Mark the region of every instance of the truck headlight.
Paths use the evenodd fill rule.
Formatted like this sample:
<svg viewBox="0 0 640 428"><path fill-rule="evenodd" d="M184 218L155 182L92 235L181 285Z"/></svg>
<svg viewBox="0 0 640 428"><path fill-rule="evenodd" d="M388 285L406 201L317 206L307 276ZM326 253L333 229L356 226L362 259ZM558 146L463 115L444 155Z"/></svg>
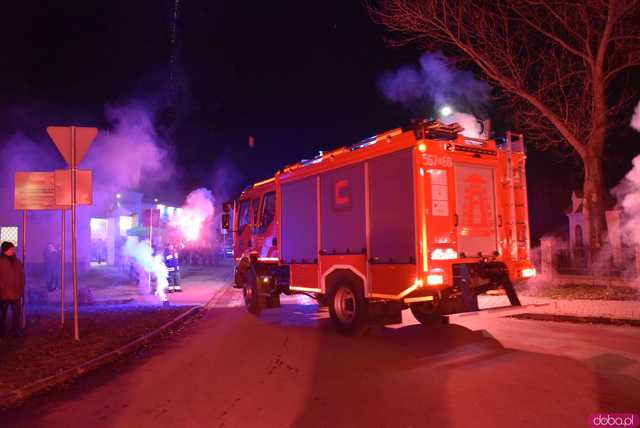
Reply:
<svg viewBox="0 0 640 428"><path fill-rule="evenodd" d="M535 268L523 268L521 274L523 278L531 278L536 276L536 272L537 273Z"/></svg>

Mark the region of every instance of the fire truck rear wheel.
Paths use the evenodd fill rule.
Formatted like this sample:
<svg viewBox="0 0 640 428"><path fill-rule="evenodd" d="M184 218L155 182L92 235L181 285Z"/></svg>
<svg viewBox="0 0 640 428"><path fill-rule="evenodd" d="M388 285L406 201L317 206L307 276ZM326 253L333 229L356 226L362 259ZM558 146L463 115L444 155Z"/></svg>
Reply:
<svg viewBox="0 0 640 428"><path fill-rule="evenodd" d="M366 320L367 305L361 288L351 283L339 283L332 287L328 295L329 312L332 320L338 331L344 334L351 335L359 332L365 326Z"/></svg>
<svg viewBox="0 0 640 428"><path fill-rule="evenodd" d="M234 278L234 282L233 287L236 288L242 289L244 286L244 273L239 270L241 269L237 268L235 269Z"/></svg>
<svg viewBox="0 0 640 428"><path fill-rule="evenodd" d="M439 307L440 305L436 303L430 302L425 302L423 303L415 303L410 306L410 309L415 318L422 324L429 325L440 323L446 323L447 318L443 317Z"/></svg>
<svg viewBox="0 0 640 428"><path fill-rule="evenodd" d="M268 308L279 308L281 305L280 300L280 296L279 292L274 292L272 295L267 298L266 299L266 304Z"/></svg>
<svg viewBox="0 0 640 428"><path fill-rule="evenodd" d="M259 294L257 283L257 277L253 268L248 268L245 273L243 292L245 306L250 313L257 315L259 315L261 311L261 298Z"/></svg>

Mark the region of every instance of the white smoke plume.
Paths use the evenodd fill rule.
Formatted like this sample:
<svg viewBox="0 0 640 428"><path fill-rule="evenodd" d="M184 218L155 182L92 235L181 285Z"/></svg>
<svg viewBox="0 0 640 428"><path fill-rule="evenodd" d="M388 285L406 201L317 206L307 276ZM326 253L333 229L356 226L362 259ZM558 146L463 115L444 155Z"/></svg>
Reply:
<svg viewBox="0 0 640 428"><path fill-rule="evenodd" d="M191 192L187 197L184 205L178 219L179 224L182 234L186 241L194 241L201 237L202 231L205 221L212 218L215 212L214 205L214 199L210 190L204 188L200 188Z"/></svg>
<svg viewBox="0 0 640 428"><path fill-rule="evenodd" d="M466 137L475 138L483 138L482 131L482 127L480 123L476 117L470 114L457 112L440 119L447 124L457 123L465 129L460 133Z"/></svg>
<svg viewBox="0 0 640 428"><path fill-rule="evenodd" d="M630 126L637 131L640 132L640 102L639 102L635 109L634 114L631 119Z"/></svg>
<svg viewBox="0 0 640 428"><path fill-rule="evenodd" d="M632 248L640 246L640 156L636 156L632 162L632 168L618 185L612 189L612 193L617 199L621 211L620 220L620 237L622 244ZM626 266L629 276L636 276L635 285L640 287L640 272L636 272L633 266L638 266L638 262L631 258L627 261ZM636 250L635 255L639 254Z"/></svg>
<svg viewBox="0 0 640 428"><path fill-rule="evenodd" d="M633 166L631 170L625 177L621 183L614 189L614 193L618 199L619 203L622 208L624 218L622 231L624 236L636 245L640 245L640 156L633 159Z"/></svg>
<svg viewBox="0 0 640 428"><path fill-rule="evenodd" d="M425 54L420 58L418 66L404 66L392 71L384 73L379 80L378 85L384 96L390 101L401 105L409 110L414 115L424 116L429 111L439 110L446 105L451 106L458 111L465 111L478 112L484 110L489 98L491 87L486 83L475 78L473 73L458 69L450 65L446 57L440 52L431 52ZM460 119L460 124L467 130L463 134L470 137L479 137L480 131L476 119L470 114L459 113L441 119L448 123L453 122L455 118Z"/></svg>
<svg viewBox="0 0 640 428"><path fill-rule="evenodd" d="M164 263L162 254L153 255L153 249L148 241L144 241L140 242L137 237L128 236L123 247L123 254L134 259L139 266L147 273L151 274L156 278L156 284L155 295L163 302L167 301L166 292L168 285L168 270ZM146 280L144 278L140 278L141 284Z"/></svg>
<svg viewBox="0 0 640 428"><path fill-rule="evenodd" d="M613 193L616 197L623 213L622 236L626 238L629 244L640 245L640 156L636 156L632 162L632 168L621 182L613 189ZM640 103L636 106L635 111L630 123L631 127L640 132Z"/></svg>
<svg viewBox="0 0 640 428"><path fill-rule="evenodd" d="M418 67L412 66L405 66L393 71L383 74L379 82L380 88L387 99L394 102L406 105L422 100L427 99L439 107L452 103L466 108L480 107L487 102L491 89L488 84L475 78L472 73L464 70L457 69L449 64L446 57L440 52L425 53L420 59Z"/></svg>

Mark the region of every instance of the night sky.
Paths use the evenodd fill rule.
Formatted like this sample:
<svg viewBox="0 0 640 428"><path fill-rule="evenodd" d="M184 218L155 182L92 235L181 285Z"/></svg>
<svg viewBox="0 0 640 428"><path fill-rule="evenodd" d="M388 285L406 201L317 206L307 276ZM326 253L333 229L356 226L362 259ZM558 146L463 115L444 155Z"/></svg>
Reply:
<svg viewBox="0 0 640 428"><path fill-rule="evenodd" d="M47 145L45 126L54 123L105 127L104 106L142 99L156 110L157 127L166 131L179 173L175 180L184 191L207 184L219 164L232 165L234 189L271 175L278 168L324 150L348 144L409 122L411 115L384 100L376 83L383 71L416 62L422 52L417 47L391 48L384 43L385 30L371 23L360 2L329 0L313 4L306 2L242 2L180 1L175 51L170 46L174 1L68 1L58 2L17 1L3 7L0 95L0 134L3 142L17 130ZM545 206L544 210L532 210L533 236L562 227L564 208L569 204L569 190L579 182L580 173L574 162L560 162L551 155L530 152L529 180L531 201ZM610 182L615 183L630 166L630 158L639 151L637 145L627 141L610 154ZM171 54L175 52L175 97L169 77ZM638 141L637 135L624 129L622 138ZM247 143L249 135L255 136L256 148L250 149ZM508 123L508 116L501 115L496 122Z"/></svg>

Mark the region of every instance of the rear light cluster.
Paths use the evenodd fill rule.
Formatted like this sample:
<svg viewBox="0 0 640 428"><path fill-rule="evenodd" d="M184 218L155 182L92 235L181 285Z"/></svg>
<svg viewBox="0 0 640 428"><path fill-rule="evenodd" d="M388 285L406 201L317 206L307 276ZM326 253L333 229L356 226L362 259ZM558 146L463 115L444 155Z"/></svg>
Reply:
<svg viewBox="0 0 640 428"><path fill-rule="evenodd" d="M426 278L427 285L432 286L444 285L444 275L440 274L428 274Z"/></svg>
<svg viewBox="0 0 640 428"><path fill-rule="evenodd" d="M434 260L450 260L457 259L458 257L458 253L452 248L448 248L444 249L440 248L437 248L432 251L431 255L431 259Z"/></svg>
<svg viewBox="0 0 640 428"><path fill-rule="evenodd" d="M426 277L426 285L431 286L438 286L444 284L444 275L441 273L429 273ZM413 286L417 288L422 288L425 284L425 282L421 279L416 279Z"/></svg>

